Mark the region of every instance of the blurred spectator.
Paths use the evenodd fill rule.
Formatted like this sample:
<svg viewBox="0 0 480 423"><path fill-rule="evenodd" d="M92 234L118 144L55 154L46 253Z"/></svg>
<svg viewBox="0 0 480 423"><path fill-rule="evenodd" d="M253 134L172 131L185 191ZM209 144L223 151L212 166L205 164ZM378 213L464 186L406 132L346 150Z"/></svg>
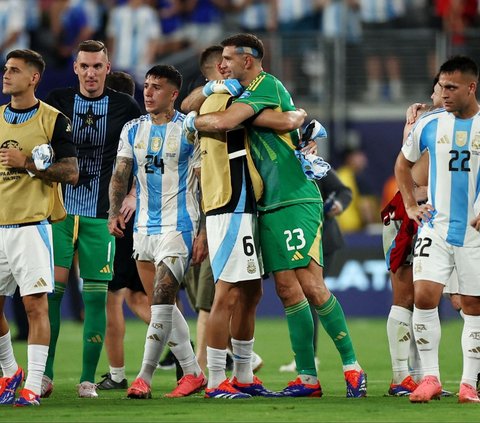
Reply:
<svg viewBox="0 0 480 423"><path fill-rule="evenodd" d="M449 55L458 54L466 54L466 46L465 31L472 26L478 16L477 4L477 0L434 0L435 12L435 16L441 20L442 28L450 37L452 49Z"/></svg>
<svg viewBox="0 0 480 423"><path fill-rule="evenodd" d="M188 39L193 46L199 51L221 40L224 34L224 29L223 25L224 17L223 11L229 10L230 4L230 0L184 0L184 10L187 21L185 29Z"/></svg>
<svg viewBox="0 0 480 423"><path fill-rule="evenodd" d="M55 0L50 7L50 21L51 29L55 42L54 48L59 66L73 63L73 55L78 44L82 41L92 39L100 25L99 18L95 11L96 7L94 0Z"/></svg>
<svg viewBox="0 0 480 423"><path fill-rule="evenodd" d="M287 89L297 94L305 94L299 92L300 84L298 84L303 75L299 75L299 63L303 63L307 54L308 60L312 61L311 52L316 46L316 39L308 36L304 39L298 37L305 37L305 33L311 35L318 29L319 19L318 11L319 7L314 0L277 0L276 10L278 25L278 29L281 39L281 46L284 56L282 60L283 64L283 73L281 77L283 83Z"/></svg>
<svg viewBox="0 0 480 423"><path fill-rule="evenodd" d="M343 49L346 64L344 74L333 68L327 68L330 63L323 58L324 66L317 66L321 59L313 56L304 62L304 66L308 66L307 74L311 77L310 90L316 94L319 100L325 100L328 95L333 96L338 95L338 85L348 83L350 87L363 87L363 79L364 75L360 72L363 62L361 51L362 31L359 0L317 0L322 8L320 16L321 22L321 31L330 55L342 53ZM350 100L363 94L358 90L348 89ZM334 74L336 83L327 84L323 81Z"/></svg>
<svg viewBox="0 0 480 423"><path fill-rule="evenodd" d="M333 0L317 0L322 7L322 12L321 16L322 22L321 26L323 35L328 39L334 39L340 37L345 39L349 43L356 44L360 42L362 33L360 14L360 4L359 0L347 0L343 1Z"/></svg>
<svg viewBox="0 0 480 423"><path fill-rule="evenodd" d="M147 70L151 67L155 60L158 44L161 37L161 29L158 17L156 11L150 6L146 0L128 0L125 4L116 6L110 10L106 31L108 43L109 55L111 58L112 68L127 72L143 85L144 77Z"/></svg>
<svg viewBox="0 0 480 423"><path fill-rule="evenodd" d="M374 222L379 213L377 201L371 187L369 178L365 171L368 165L368 159L365 153L361 149L355 148L349 148L343 152L343 164L337 171L338 176L343 183L352 190L352 200L351 204L337 219L343 233L349 233L363 230L368 225Z"/></svg>
<svg viewBox="0 0 480 423"><path fill-rule="evenodd" d="M184 6L182 0L156 0L154 6L157 8L159 17L161 23L162 39L158 46L157 55L161 57L170 54L180 51L191 45L185 30L185 23L183 17Z"/></svg>
<svg viewBox="0 0 480 423"><path fill-rule="evenodd" d="M241 32L257 33L268 32L276 30L278 25L277 16L277 0L232 0L232 7L234 12L236 12L236 22Z"/></svg>
<svg viewBox="0 0 480 423"><path fill-rule="evenodd" d="M360 9L363 28L368 31L372 37L364 40L364 50L366 58L367 88L365 100L371 102L377 102L383 99L394 101L402 100L404 96L401 78L401 64L396 52L397 45L395 37L398 32L392 31L402 26L406 10L406 0L360 0ZM385 74L387 85L384 91L383 76Z"/></svg>
<svg viewBox="0 0 480 423"><path fill-rule="evenodd" d="M6 56L11 50L29 48L29 43L27 27L26 5L15 0L0 0L0 53L3 64L6 60Z"/></svg>
<svg viewBox="0 0 480 423"><path fill-rule="evenodd" d="M392 174L385 182L383 186L382 192L382 196L381 200L380 209L383 210L395 195L398 191L398 187L395 176Z"/></svg>

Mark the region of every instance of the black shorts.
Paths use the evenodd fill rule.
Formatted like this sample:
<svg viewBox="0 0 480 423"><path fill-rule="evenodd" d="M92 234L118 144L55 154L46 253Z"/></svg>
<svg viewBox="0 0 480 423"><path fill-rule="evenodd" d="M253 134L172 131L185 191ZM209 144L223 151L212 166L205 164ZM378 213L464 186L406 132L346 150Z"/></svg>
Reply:
<svg viewBox="0 0 480 423"><path fill-rule="evenodd" d="M116 291L123 288L128 288L133 291L138 292L145 292L137 270L135 261L132 257L133 249L133 227L134 217L133 215L126 225L123 238L116 238L116 250L114 260L114 273L113 278L109 283L108 289L111 291Z"/></svg>

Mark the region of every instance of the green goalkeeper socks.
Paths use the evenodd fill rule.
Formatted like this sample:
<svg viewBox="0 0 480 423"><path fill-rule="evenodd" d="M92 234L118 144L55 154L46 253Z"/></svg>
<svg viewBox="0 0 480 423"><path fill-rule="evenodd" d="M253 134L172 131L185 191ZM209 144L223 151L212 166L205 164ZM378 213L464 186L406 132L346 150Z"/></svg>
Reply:
<svg viewBox="0 0 480 423"><path fill-rule="evenodd" d="M305 299L299 303L285 308L285 312L287 320L292 348L294 353L297 371L298 374L317 376L315 365L315 355L313 345L313 333L314 329L313 320L308 301Z"/></svg>
<svg viewBox="0 0 480 423"><path fill-rule="evenodd" d="M342 308L333 293L328 300L322 306L315 306L320 321L326 331L333 341L341 356L342 364L344 365L354 364L356 361L356 357L352 342L349 333L344 313Z"/></svg>
<svg viewBox="0 0 480 423"><path fill-rule="evenodd" d="M51 334L47 360L44 374L48 377L53 380L53 374L54 376L53 368L55 356L57 340L59 335L61 319L61 302L67 285L55 281L55 285L54 292L48 295L48 308Z"/></svg>
<svg viewBox="0 0 480 423"><path fill-rule="evenodd" d="M83 299L85 307L85 313L83 337L83 364L80 382L87 381L94 383L95 373L100 356L104 340L106 328L106 304L108 281L102 281L84 280L83 289Z"/></svg>

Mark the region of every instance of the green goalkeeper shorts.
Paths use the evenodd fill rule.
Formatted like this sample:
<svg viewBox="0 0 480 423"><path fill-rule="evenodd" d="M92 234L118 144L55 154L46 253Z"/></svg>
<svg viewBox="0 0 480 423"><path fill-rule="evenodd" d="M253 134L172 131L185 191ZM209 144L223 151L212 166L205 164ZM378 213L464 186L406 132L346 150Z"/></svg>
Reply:
<svg viewBox="0 0 480 423"><path fill-rule="evenodd" d="M323 266L322 232L323 224L323 206L321 202L311 202L288 206L265 212L261 212L259 216L260 240L265 273L306 267L313 258L319 265Z"/></svg>
<svg viewBox="0 0 480 423"><path fill-rule="evenodd" d="M71 267L75 251L78 250L78 260L80 272L80 276L84 279L88 279L108 281L112 280L113 266L113 262L115 251L115 238L109 233L106 219L87 217L75 215L67 215L66 220L52 224L54 251L54 262L55 266L67 268Z"/></svg>

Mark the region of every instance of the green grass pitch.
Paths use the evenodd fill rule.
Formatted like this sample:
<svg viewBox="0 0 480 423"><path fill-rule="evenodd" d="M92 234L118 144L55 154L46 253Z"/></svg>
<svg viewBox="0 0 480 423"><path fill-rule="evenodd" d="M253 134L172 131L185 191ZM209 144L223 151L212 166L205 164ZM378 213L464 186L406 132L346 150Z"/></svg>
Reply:
<svg viewBox="0 0 480 423"><path fill-rule="evenodd" d="M66 321L62 326L57 352L55 372L55 388L51 397L43 400L41 406L16 409L9 406L0 406L0 417L2 422L229 422L433 422L472 422L480 420L480 408L474 404L457 404L457 397L445 398L425 404L410 404L407 398L384 397L389 385L391 376L385 325L386 319L350 319L349 324L358 358L368 375L368 399L346 399L341 363L332 342L320 327L318 356L320 360L319 376L324 393L322 398L281 399L219 400L205 400L201 394L179 399L167 399L162 396L175 387L175 371L157 370L152 387L153 400L127 400L124 391L99 391L99 399L79 399L76 395L76 386L80 374L81 358L81 325ZM281 390L296 375L278 372L278 367L292 359L286 323L283 319L259 319L257 323L255 350L264 358L264 365L258 375L269 389ZM460 340L462 323L460 318L443 322L440 361L442 378L445 389L457 392L462 368ZM135 320L129 320L125 342L127 375L129 382L133 381L141 362L146 326ZM26 343L16 343L15 348L17 359L22 366L26 366ZM97 380L109 369L103 352L97 373ZM194 339L194 321L189 321Z"/></svg>

